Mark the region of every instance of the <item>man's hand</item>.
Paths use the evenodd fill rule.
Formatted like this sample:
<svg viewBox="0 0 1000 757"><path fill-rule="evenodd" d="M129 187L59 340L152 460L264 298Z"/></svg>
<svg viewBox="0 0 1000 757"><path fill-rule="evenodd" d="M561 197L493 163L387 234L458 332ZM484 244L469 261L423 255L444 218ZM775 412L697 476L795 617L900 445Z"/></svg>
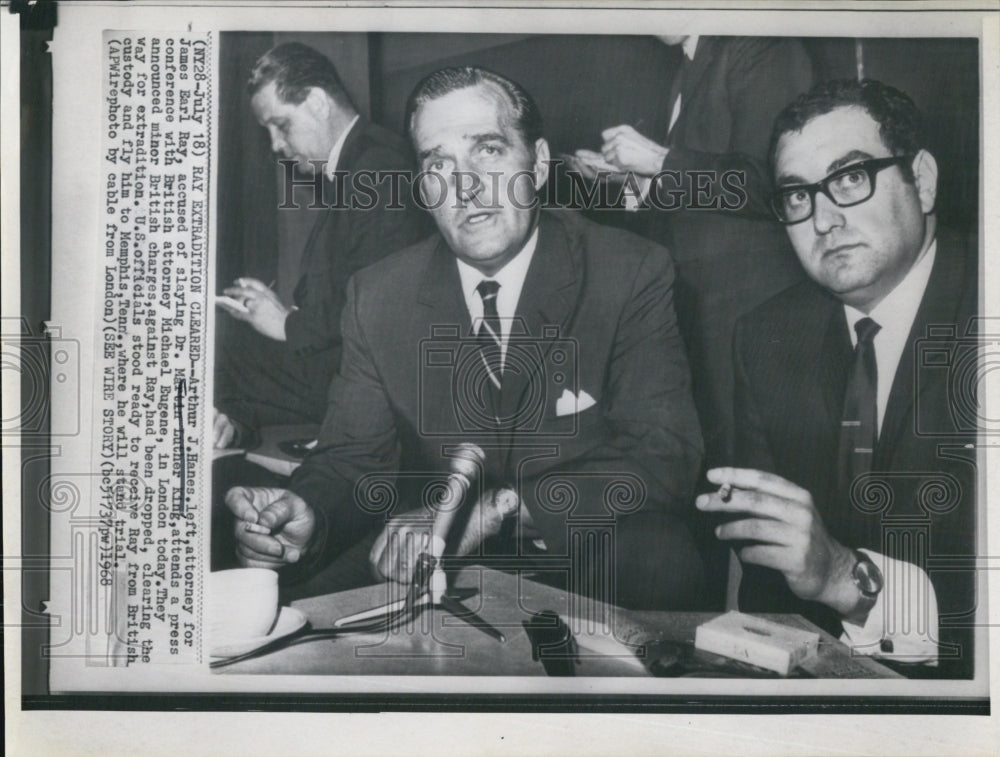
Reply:
<svg viewBox="0 0 1000 757"><path fill-rule="evenodd" d="M586 178L592 180L602 176L620 176L620 170L617 166L607 162L600 153L582 149L578 149L573 156L568 156L571 168L578 171Z"/></svg>
<svg viewBox="0 0 1000 757"><path fill-rule="evenodd" d="M669 150L640 134L631 125L619 125L602 131L603 144L601 150L602 155L605 160L624 171L629 171L646 176L652 176L658 173Z"/></svg>
<svg viewBox="0 0 1000 757"><path fill-rule="evenodd" d="M711 483L733 487L727 503L719 493L699 495L696 502L698 508L707 512L732 513L743 516L717 527L715 533L719 539L750 542L738 548L739 557L744 562L776 569L784 575L792 592L803 599L821 602L846 616L854 610L859 596L850 576L854 561L853 552L828 534L809 492L778 476L757 470L730 468L717 468L708 471L707 478Z"/></svg>
<svg viewBox="0 0 1000 757"><path fill-rule="evenodd" d="M225 502L237 519L235 526L236 550L240 564L246 567L256 567L276 569L297 562L303 554L315 528L315 515L307 503L293 492L278 488L234 487L227 492Z"/></svg>
<svg viewBox="0 0 1000 757"><path fill-rule="evenodd" d="M235 309L225 308L233 317L247 322L258 332L277 341L286 341L285 322L290 310L281 303L275 292L258 280L250 278L235 279L234 285L224 290L224 294L241 302L247 309L246 313Z"/></svg>
<svg viewBox="0 0 1000 757"><path fill-rule="evenodd" d="M213 444L215 449L224 449L234 445L237 437L237 428L233 421L224 413L217 409L213 409L214 413L213 418Z"/></svg>
<svg viewBox="0 0 1000 757"><path fill-rule="evenodd" d="M369 559L373 574L380 580L390 579L402 583L408 583L416 566L420 552L431 552L431 531L434 517L421 511L415 511L393 519L377 538L370 552ZM486 539L499 533L503 518L494 502L494 492L490 490L475 504L457 544L454 554L461 556L471 553Z"/></svg>

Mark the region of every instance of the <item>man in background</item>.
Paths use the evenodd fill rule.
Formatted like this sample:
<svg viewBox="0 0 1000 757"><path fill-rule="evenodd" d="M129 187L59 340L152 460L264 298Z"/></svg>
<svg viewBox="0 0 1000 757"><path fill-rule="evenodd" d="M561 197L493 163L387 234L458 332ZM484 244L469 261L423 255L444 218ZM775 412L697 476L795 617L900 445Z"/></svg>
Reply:
<svg viewBox="0 0 1000 757"><path fill-rule="evenodd" d="M972 626L975 614L977 351L973 325L977 310L977 258L974 250L937 226L937 163L924 146L918 110L906 95L879 82L846 80L821 84L781 112L773 132L774 207L810 280L784 292L741 319L735 335L737 464L743 467L710 469L708 478L721 492L698 497L699 508L726 516L716 535L736 548L744 567L740 593L740 608L752 612L800 612L859 651L902 664L910 676L971 677L973 667Z"/></svg>
<svg viewBox="0 0 1000 757"><path fill-rule="evenodd" d="M340 321L347 281L355 272L390 253L411 244L429 230L413 201L409 185L399 180L410 168L409 150L404 140L360 116L330 60L315 50L300 43L286 43L271 49L256 62L247 85L255 118L269 133L272 151L295 163L297 170L318 178L313 200L316 218L303 255L292 307L286 307L267 284L252 278L238 278L224 293L233 300L224 308L242 324L224 324L218 343L215 400L215 445L220 448L237 444L264 425L320 423L325 415L327 391L341 355Z"/></svg>
<svg viewBox="0 0 1000 757"><path fill-rule="evenodd" d="M628 225L671 250L677 270L677 314L691 360L694 394L705 440L707 465L726 460L732 444L732 331L738 317L801 278L801 273L779 225L775 223L768 206L770 186L766 161L768 136L778 111L813 83L812 64L800 42L795 38L662 36L664 44L682 46L682 62L669 90L669 119L658 140L650 139L626 123L602 131L601 158L610 165L637 177L636 219Z"/></svg>
<svg viewBox="0 0 1000 757"><path fill-rule="evenodd" d="M677 269L676 311L691 365L694 398L705 443L705 465L709 467L730 461L733 441L733 387L732 336L737 318L803 277L783 230L774 220L768 204L770 186L767 158L768 139L774 119L783 107L813 83L813 64L799 40L788 38L683 36L660 36L662 43L682 47L681 65L671 84L668 102L670 118L655 141L626 123L603 130L600 159L622 171L633 173L638 194L627 207L637 212L626 214L627 226L669 248ZM706 555L709 587L715 606L722 609L731 556L699 522L696 534Z"/></svg>

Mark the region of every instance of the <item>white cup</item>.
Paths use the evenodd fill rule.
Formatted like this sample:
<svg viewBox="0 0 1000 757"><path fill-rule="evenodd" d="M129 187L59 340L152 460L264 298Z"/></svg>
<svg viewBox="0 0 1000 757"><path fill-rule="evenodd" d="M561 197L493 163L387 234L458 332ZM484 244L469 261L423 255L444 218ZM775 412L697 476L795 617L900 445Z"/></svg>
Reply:
<svg viewBox="0 0 1000 757"><path fill-rule="evenodd" d="M209 631L214 644L226 641L254 639L267 635L275 622L278 610L278 577L276 571L260 568L240 568L210 573L208 584Z"/></svg>

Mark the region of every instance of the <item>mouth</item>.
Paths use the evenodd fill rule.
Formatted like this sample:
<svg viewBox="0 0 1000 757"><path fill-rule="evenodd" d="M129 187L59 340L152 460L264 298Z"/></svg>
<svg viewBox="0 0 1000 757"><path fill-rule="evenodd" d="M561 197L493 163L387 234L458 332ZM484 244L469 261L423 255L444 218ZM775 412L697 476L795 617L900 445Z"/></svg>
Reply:
<svg viewBox="0 0 1000 757"><path fill-rule="evenodd" d="M852 251L861 247L862 245L858 243L854 243L850 244L841 244L821 251L821 257L825 258L828 257L832 257L851 252Z"/></svg>
<svg viewBox="0 0 1000 757"><path fill-rule="evenodd" d="M495 214L491 212L476 212L467 215L462 224L465 226L474 228L486 223L493 218Z"/></svg>

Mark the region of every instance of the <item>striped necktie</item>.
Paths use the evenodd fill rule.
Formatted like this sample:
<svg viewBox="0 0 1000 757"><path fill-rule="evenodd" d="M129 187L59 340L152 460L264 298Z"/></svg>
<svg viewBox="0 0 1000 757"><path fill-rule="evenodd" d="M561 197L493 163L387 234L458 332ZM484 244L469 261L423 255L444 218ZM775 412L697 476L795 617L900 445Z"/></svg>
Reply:
<svg viewBox="0 0 1000 757"><path fill-rule="evenodd" d="M838 468L841 495L847 505L851 502L850 493L853 483L858 476L871 471L874 449L877 438L877 365L873 340L881 327L873 319L865 317L856 323L857 344L855 349L853 366L846 389L841 426Z"/></svg>
<svg viewBox="0 0 1000 757"><path fill-rule="evenodd" d="M502 384L502 341L500 320L497 308L497 296L500 286L496 281L488 280L482 280L475 289L483 302L483 316L476 336L479 347L480 355L492 392L498 397Z"/></svg>

